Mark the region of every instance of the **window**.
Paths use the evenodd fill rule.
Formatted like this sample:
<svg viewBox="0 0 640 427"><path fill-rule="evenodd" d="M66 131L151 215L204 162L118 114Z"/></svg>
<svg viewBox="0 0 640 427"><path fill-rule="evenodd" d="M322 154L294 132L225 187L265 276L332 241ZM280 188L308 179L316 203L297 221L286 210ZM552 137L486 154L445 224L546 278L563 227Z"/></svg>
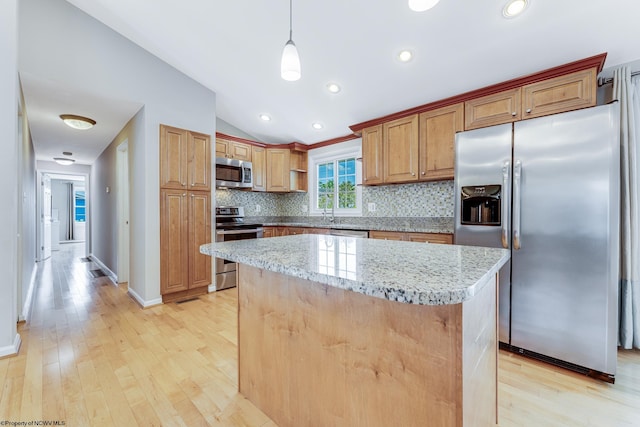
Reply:
<svg viewBox="0 0 640 427"><path fill-rule="evenodd" d="M318 215L331 211L336 215L352 216L361 214L361 187L357 185L360 178L361 163L357 159L359 152L359 145L346 143L341 149L331 148L326 150L320 149L314 153L310 153L309 163L311 167L309 188L310 206L310 213Z"/></svg>
<svg viewBox="0 0 640 427"><path fill-rule="evenodd" d="M76 222L86 222L86 211L85 194L85 190L76 190L74 196L75 205L74 206L74 217Z"/></svg>

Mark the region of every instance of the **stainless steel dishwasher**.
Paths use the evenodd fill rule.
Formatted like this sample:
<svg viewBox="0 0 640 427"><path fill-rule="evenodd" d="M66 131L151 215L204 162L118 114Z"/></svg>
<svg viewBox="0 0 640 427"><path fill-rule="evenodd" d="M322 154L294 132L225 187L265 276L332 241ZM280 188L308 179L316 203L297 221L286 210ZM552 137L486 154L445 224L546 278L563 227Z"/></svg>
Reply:
<svg viewBox="0 0 640 427"><path fill-rule="evenodd" d="M340 236L355 237L368 238L368 231L366 230L357 230L335 229L331 229L329 233L331 235Z"/></svg>

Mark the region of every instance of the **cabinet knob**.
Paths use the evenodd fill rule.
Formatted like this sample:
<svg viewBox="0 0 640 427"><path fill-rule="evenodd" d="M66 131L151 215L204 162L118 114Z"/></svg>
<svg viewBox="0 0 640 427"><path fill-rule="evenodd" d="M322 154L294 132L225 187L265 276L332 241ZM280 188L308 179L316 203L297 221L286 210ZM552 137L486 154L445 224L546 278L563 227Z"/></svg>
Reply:
<svg viewBox="0 0 640 427"><path fill-rule="evenodd" d="M512 112L512 116L514 117L518 114L515 112L516 111Z"/></svg>
<svg viewBox="0 0 640 427"><path fill-rule="evenodd" d="M191 194L192 199L195 195L193 194Z"/></svg>
<svg viewBox="0 0 640 427"><path fill-rule="evenodd" d="M531 111L531 108L530 108L526 110L527 113L531 113L532 109Z"/></svg>
<svg viewBox="0 0 640 427"><path fill-rule="evenodd" d="M186 195L186 193L184 193L183 192L182 197L185 197Z"/></svg>
<svg viewBox="0 0 640 427"><path fill-rule="evenodd" d="M183 182L182 185L183 187L186 186L186 182Z"/></svg>
<svg viewBox="0 0 640 427"><path fill-rule="evenodd" d="M364 178L364 181L367 181L367 178Z"/></svg>
<svg viewBox="0 0 640 427"><path fill-rule="evenodd" d="M412 172L411 175L414 176L415 176L415 173Z"/></svg>
<svg viewBox="0 0 640 427"><path fill-rule="evenodd" d="M425 171L423 171L422 170L421 175L425 175Z"/></svg>

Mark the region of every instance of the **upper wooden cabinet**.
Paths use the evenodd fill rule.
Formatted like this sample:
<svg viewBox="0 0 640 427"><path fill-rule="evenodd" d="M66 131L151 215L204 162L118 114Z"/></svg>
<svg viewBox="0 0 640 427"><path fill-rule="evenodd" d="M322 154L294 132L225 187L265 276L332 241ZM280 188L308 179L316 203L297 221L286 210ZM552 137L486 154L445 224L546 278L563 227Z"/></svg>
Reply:
<svg viewBox="0 0 640 427"><path fill-rule="evenodd" d="M211 187L211 149L210 136L164 125L160 125L160 187L170 189L183 189L208 191Z"/></svg>
<svg viewBox="0 0 640 427"><path fill-rule="evenodd" d="M596 104L596 69L594 68L522 86L522 115L523 119L536 117L593 106Z"/></svg>
<svg viewBox="0 0 640 427"><path fill-rule="evenodd" d="M253 182L253 191L266 191L266 149L262 147L253 146L252 149L252 160Z"/></svg>
<svg viewBox="0 0 640 427"><path fill-rule="evenodd" d="M306 151L290 150L290 165L289 172L290 176L289 183L289 188L291 192L306 192L308 184L307 169L308 168L307 163L308 156Z"/></svg>
<svg viewBox="0 0 640 427"><path fill-rule="evenodd" d="M267 166L266 179L267 191L272 192L290 192L290 150L279 148L277 149L266 149L266 168Z"/></svg>
<svg viewBox="0 0 640 427"><path fill-rule="evenodd" d="M383 182L388 183L417 181L418 177L419 123L418 114L383 123Z"/></svg>
<svg viewBox="0 0 640 427"><path fill-rule="evenodd" d="M368 185L383 184L383 132L382 125L378 125L370 128L363 129L362 134L362 158L363 184Z"/></svg>
<svg viewBox="0 0 640 427"><path fill-rule="evenodd" d="M465 102L465 130L473 129L559 113L587 107L596 106L596 68L580 71L526 85L513 89L482 97L469 100Z"/></svg>
<svg viewBox="0 0 640 427"><path fill-rule="evenodd" d="M251 145L240 142L222 139L223 138L216 138L216 157L222 157L246 161L252 161L252 149Z"/></svg>
<svg viewBox="0 0 640 427"><path fill-rule="evenodd" d="M456 132L464 130L464 107L462 103L452 105L421 113L419 117L419 158L420 180L452 179L454 175L454 145Z"/></svg>
<svg viewBox="0 0 640 427"><path fill-rule="evenodd" d="M465 124L464 129L468 130L516 121L521 119L521 89L517 88L466 101L464 110Z"/></svg>

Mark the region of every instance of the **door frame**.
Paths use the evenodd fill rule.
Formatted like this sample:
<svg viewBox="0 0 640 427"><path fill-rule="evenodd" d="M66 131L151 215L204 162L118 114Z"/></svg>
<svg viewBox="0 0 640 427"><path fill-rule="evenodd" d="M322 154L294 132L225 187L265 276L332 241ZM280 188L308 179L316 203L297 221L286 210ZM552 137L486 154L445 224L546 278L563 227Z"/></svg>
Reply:
<svg viewBox="0 0 640 427"><path fill-rule="evenodd" d="M117 216L118 232L117 255L117 279L119 283L129 282L130 238L130 230L129 226L130 208L129 154L128 149L128 139L125 139L122 143L117 146L117 158L116 162L117 174Z"/></svg>

